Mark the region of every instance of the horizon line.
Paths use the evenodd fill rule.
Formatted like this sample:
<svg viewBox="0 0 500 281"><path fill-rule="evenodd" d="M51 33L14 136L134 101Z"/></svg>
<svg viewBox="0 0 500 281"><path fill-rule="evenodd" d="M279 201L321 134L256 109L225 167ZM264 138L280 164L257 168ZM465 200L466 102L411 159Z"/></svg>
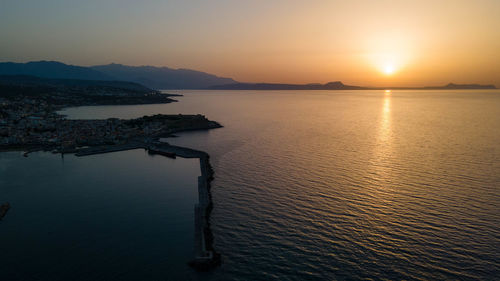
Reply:
<svg viewBox="0 0 500 281"><path fill-rule="evenodd" d="M70 66L91 68L96 66L119 65L129 67L144 67L165 68L175 70L183 70L194 71L216 76L215 77L232 79L236 83L216 85L217 86L221 86L238 84L257 85L267 84L272 85L285 85L296 86L321 85L323 86L331 83L335 83L339 82L346 86L351 86L369 89L410 89L444 87L450 85L456 85L461 86L466 85L491 86L495 89L498 89L495 83L482 84L480 83L444 82L441 84L416 86L412 85L408 86L397 86L393 87L381 86L362 86L349 83L345 84L340 80L331 80L324 82L311 82L301 83L279 82L244 82L236 80L234 78L212 73L208 71L189 68L177 67L179 68L170 67L165 65L131 64L127 64L112 62L101 64L94 64L82 65L64 62L59 60L51 59L41 59L37 60L10 61L0 61L0 63L17 63L22 64L42 62L48 62L59 63Z"/></svg>

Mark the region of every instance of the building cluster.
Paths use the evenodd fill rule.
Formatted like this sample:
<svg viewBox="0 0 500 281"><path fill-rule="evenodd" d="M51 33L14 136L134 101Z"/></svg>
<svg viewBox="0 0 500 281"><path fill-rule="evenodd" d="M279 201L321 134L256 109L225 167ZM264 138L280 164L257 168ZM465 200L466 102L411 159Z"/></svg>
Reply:
<svg viewBox="0 0 500 281"><path fill-rule="evenodd" d="M62 148L73 148L79 146L86 146L125 143L134 138L152 136L167 132L173 120L158 118L145 121L122 120L114 118L102 120L68 120L54 112L54 108L47 102L31 97L26 97L16 100L0 98L0 147L40 146Z"/></svg>

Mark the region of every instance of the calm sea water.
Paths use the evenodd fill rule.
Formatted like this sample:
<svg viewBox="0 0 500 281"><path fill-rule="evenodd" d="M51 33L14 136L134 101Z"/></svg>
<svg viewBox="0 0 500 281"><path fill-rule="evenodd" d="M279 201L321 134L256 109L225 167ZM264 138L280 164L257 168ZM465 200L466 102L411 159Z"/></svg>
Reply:
<svg viewBox="0 0 500 281"><path fill-rule="evenodd" d="M6 281L23 280L183 280L193 277L193 272L186 264L193 256L194 228L194 205L197 200L197 177L200 173L199 162L194 159L174 159L148 156L142 149L123 152L82 157L53 155L49 153L32 153L27 159L18 152L0 153L0 204L9 201L12 207L0 224L0 280Z"/></svg>
<svg viewBox="0 0 500 281"><path fill-rule="evenodd" d="M168 142L204 150L211 154L216 175L213 186L214 210L211 220L215 238L215 246L223 254L223 265L205 278L215 280L339 280L362 279L387 280L474 280L499 280L500 273L500 91L332 91L278 91L262 92L240 91L184 91L179 103L160 105L93 107L74 108L64 112L73 118L134 117L156 113L201 113L224 124L225 128L202 132L184 133Z"/></svg>

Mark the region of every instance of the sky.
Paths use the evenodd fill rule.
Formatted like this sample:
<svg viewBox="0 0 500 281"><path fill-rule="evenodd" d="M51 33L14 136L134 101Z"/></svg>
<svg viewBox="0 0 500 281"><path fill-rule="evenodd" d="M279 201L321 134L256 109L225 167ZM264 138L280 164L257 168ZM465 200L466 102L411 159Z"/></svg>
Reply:
<svg viewBox="0 0 500 281"><path fill-rule="evenodd" d="M0 0L0 61L25 62L35 60L54 60L83 66L113 63L132 65L148 65L195 69L244 82L319 83L342 81L346 84L370 86L408 86L441 85L451 82L464 83L500 84L500 0L352 0L348 1L326 0L295 1L291 0L244 1L234 0L181 0L177 1L87 0Z"/></svg>

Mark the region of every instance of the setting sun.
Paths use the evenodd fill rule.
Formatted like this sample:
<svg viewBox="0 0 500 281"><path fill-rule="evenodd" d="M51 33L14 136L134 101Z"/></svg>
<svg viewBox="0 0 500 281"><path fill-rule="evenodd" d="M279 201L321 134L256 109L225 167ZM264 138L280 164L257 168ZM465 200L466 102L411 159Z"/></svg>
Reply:
<svg viewBox="0 0 500 281"><path fill-rule="evenodd" d="M395 68L394 65L390 64L386 64L388 65L385 65L384 69L384 73L387 75L391 75L395 72Z"/></svg>
<svg viewBox="0 0 500 281"><path fill-rule="evenodd" d="M381 43L380 47L375 44L370 44L373 45L373 51L367 51L366 59L366 63L372 65L373 73L377 75L380 79L380 76L391 77L412 63L412 56L413 50L409 47L407 48L401 47L405 44L401 43L405 40L400 40L402 41L398 44L395 43L386 45ZM389 42L389 39L385 39L384 42ZM396 39L391 40L396 42ZM397 48L394 46L398 46Z"/></svg>

